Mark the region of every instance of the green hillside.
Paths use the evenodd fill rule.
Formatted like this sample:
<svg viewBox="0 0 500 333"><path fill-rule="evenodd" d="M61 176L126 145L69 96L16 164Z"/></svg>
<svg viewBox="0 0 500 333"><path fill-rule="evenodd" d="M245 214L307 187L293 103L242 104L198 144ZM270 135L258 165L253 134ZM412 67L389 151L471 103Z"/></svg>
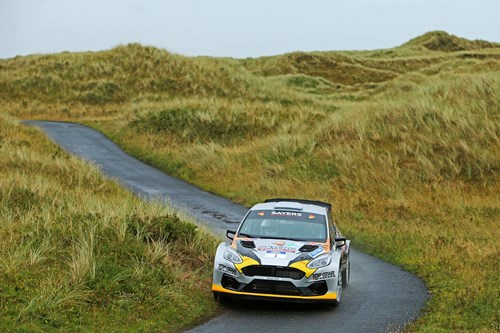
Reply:
<svg viewBox="0 0 500 333"><path fill-rule="evenodd" d="M99 52L38 55L0 60L0 101L5 112L18 119L47 119L83 122L101 130L132 154L151 164L213 192L249 205L268 197L304 197L332 202L337 223L357 247L394 263L423 277L432 296L421 318L406 329L412 332L478 331L495 332L500 331L498 277L500 252L499 232L500 199L500 43L471 41L442 32L429 32L395 48L363 51L302 52L252 59L185 57L154 48L133 44Z"/></svg>

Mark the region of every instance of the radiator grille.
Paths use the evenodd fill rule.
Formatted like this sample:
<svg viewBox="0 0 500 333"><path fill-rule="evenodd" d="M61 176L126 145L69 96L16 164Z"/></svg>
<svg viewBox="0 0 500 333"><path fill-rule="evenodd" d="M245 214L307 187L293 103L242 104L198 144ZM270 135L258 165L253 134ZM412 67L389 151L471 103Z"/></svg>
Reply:
<svg viewBox="0 0 500 333"><path fill-rule="evenodd" d="M288 295L303 296L302 292L296 287L293 283L284 281L278 281L260 280L256 279L247 285L243 290L243 291L255 293L262 293L284 295Z"/></svg>
<svg viewBox="0 0 500 333"><path fill-rule="evenodd" d="M299 280L303 278L305 274L305 272L299 270L294 268L288 267L283 267L260 265L252 265L246 267L242 269L243 274L250 277L257 276L275 277L288 278Z"/></svg>

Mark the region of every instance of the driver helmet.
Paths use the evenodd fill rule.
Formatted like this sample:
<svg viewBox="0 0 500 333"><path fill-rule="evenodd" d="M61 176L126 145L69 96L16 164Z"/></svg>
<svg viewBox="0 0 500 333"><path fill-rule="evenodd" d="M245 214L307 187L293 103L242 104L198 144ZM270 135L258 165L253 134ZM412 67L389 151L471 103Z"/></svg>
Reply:
<svg viewBox="0 0 500 333"><path fill-rule="evenodd" d="M276 224L277 222L276 221L268 220L263 220L261 226L261 232L263 236L276 236L278 232L278 229Z"/></svg>

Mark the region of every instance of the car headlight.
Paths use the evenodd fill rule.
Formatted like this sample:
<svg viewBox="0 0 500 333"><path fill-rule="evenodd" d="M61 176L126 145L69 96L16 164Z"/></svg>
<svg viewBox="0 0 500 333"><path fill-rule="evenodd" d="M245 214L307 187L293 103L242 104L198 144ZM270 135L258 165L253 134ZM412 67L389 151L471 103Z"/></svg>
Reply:
<svg viewBox="0 0 500 333"><path fill-rule="evenodd" d="M331 263L331 255L329 254L324 254L326 255L322 255L309 262L307 265L308 268L319 268L327 266Z"/></svg>
<svg viewBox="0 0 500 333"><path fill-rule="evenodd" d="M224 254L224 258L229 261L233 263L239 264L240 263L243 261L241 257L236 251L229 247L225 250Z"/></svg>

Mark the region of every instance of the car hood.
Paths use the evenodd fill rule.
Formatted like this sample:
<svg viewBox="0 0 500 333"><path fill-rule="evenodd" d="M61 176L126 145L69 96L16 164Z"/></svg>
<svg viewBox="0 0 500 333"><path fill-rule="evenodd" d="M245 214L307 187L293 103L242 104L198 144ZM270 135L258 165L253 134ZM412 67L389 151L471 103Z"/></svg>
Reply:
<svg viewBox="0 0 500 333"><path fill-rule="evenodd" d="M236 250L243 256L253 259L262 265L269 265L286 267L293 263L301 261L309 261L328 251L328 246L324 243L310 242L276 239L239 239L236 244Z"/></svg>

